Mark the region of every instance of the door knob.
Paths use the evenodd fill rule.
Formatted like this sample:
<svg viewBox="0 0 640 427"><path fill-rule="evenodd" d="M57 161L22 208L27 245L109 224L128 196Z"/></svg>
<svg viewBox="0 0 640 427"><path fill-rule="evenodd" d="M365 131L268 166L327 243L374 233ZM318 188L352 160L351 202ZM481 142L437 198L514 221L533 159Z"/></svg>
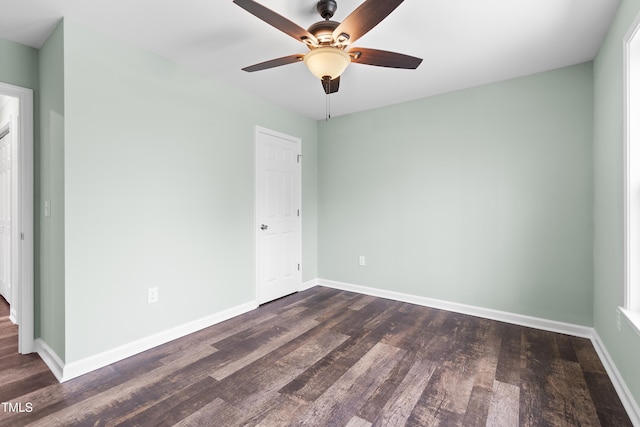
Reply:
<svg viewBox="0 0 640 427"><path fill-rule="evenodd" d="M262 229L260 230L264 230L268 229L268 225L264 224L262 224L260 228Z"/></svg>

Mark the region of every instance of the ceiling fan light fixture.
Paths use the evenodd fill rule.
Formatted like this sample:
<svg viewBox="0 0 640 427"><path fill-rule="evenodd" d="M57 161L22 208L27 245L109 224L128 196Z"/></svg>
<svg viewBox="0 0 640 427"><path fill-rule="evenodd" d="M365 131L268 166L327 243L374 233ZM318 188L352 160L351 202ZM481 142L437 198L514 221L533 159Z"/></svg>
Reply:
<svg viewBox="0 0 640 427"><path fill-rule="evenodd" d="M318 78L322 80L323 78L328 76L332 80L340 76L351 62L351 58L347 53L340 49L335 47L321 47L312 50L305 55L304 61L311 73Z"/></svg>

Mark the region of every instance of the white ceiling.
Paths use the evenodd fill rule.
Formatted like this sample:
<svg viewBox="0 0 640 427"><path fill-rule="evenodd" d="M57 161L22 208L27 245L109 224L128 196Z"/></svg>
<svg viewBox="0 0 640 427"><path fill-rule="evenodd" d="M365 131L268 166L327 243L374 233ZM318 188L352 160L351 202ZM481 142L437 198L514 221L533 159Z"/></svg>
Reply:
<svg viewBox="0 0 640 427"><path fill-rule="evenodd" d="M417 70L402 70L351 64L342 76L340 91L331 96L331 115L336 116L585 62L594 59L620 0L406 0L384 21L356 42L354 46L394 51L425 59ZM260 20L228 0L182 0L178 2L160 2L156 0L0 0L0 37L39 48L62 16L200 71L312 118L325 118L325 95L319 81L300 63L253 73L241 72L242 67L275 58L308 51L304 45ZM260 3L305 28L321 19L315 10L316 0L259 0ZM332 20L341 21L364 0L338 0L338 9Z"/></svg>

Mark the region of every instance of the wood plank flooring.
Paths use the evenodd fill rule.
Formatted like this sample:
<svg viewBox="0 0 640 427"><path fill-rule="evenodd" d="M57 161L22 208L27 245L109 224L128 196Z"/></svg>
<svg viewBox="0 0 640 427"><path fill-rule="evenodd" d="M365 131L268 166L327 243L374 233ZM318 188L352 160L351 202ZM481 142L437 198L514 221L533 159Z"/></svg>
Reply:
<svg viewBox="0 0 640 427"><path fill-rule="evenodd" d="M600 426L632 426L602 365L589 340L403 303L318 286L259 307L251 312L59 385L37 355L17 355L17 328L9 322L6 302L0 300L0 401L12 404L0 406L0 426L225 426Z"/></svg>

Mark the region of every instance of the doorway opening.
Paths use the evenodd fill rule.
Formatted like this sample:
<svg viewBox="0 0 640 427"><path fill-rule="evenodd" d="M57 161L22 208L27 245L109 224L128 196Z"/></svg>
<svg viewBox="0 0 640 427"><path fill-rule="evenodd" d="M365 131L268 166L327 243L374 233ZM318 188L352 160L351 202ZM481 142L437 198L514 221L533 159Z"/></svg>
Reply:
<svg viewBox="0 0 640 427"><path fill-rule="evenodd" d="M12 286L17 280L17 269L14 264L16 260L16 250L18 243L15 235L16 229L12 225L12 220L16 217L17 206L16 202L17 192L15 186L18 180L13 176L17 171L16 161L17 137L15 129L15 121L17 117L19 100L16 98L0 95L0 295L10 306L9 317L13 323L17 323L15 305L11 308L11 302L15 300L14 292L17 292L17 287Z"/></svg>
<svg viewBox="0 0 640 427"><path fill-rule="evenodd" d="M33 221L33 90L0 82L0 294L10 305L10 320L18 325L18 352L24 354L34 352L34 319L33 250L34 243Z"/></svg>

